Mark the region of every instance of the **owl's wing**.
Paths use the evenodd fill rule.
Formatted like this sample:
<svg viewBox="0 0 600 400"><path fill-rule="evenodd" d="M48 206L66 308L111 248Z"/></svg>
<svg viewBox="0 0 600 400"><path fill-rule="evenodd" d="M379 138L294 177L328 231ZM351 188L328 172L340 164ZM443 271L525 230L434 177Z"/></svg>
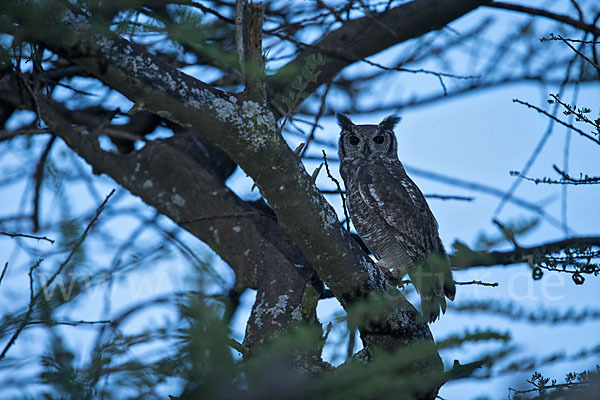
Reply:
<svg viewBox="0 0 600 400"><path fill-rule="evenodd" d="M406 174L401 165L370 164L361 167L355 181L358 186L358 191L365 202L372 210L380 215L389 226L393 228L397 238L403 245L417 268L409 268L408 272L415 287L421 295L423 314L432 322L439 317L440 311L445 312L446 306L445 296L453 301L455 294L455 286L443 246L438 234L437 223L422 193L416 185Z"/></svg>
<svg viewBox="0 0 600 400"><path fill-rule="evenodd" d="M409 255L415 263L426 258L429 253L443 253L444 249L439 240L437 229L437 224L422 193L410 178L402 171L390 171L393 167L387 167L382 164L370 164L361 166L355 181L358 186L358 191L365 202L371 209L382 217L387 224L393 228L399 240L404 244Z"/></svg>

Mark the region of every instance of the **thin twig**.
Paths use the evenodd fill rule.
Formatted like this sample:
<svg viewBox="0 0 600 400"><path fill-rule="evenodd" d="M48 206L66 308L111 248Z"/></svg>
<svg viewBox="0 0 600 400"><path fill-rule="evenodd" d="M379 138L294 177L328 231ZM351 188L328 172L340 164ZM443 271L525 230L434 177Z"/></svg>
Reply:
<svg viewBox="0 0 600 400"><path fill-rule="evenodd" d="M465 76L449 73L435 71L424 69L413 69L401 67L391 67L380 64L367 59L340 52L314 45L302 42L288 35L274 32L270 32L268 33L283 40L289 41L302 48L309 48L317 50L322 53L329 56L353 63L358 62L362 62L386 71L391 71L406 72L416 74L422 73L436 76L439 79L445 94L448 93L442 78L447 77L445 78L461 79L465 80L470 79L477 79L481 76Z"/></svg>
<svg viewBox="0 0 600 400"><path fill-rule="evenodd" d="M488 7L500 8L515 11L526 13L532 15L545 17L563 23L567 24L592 34L596 36L600 36L600 28L597 27L572 18L568 16L555 13L542 9L538 9L531 7L497 1L493 1L485 4Z"/></svg>
<svg viewBox="0 0 600 400"><path fill-rule="evenodd" d="M556 165L553 165L554 170L561 175L565 182L566 183L570 183L575 185L584 184L590 184L599 183L600 181L600 177L590 177L586 176L580 179L573 178L565 172L560 170Z"/></svg>
<svg viewBox="0 0 600 400"><path fill-rule="evenodd" d="M0 276L0 285L4 277L8 267L8 262L6 262L1 275Z"/></svg>
<svg viewBox="0 0 600 400"><path fill-rule="evenodd" d="M310 144L314 139L314 138L319 121L323 114L325 110L326 104L326 100L327 96L332 84L332 81L328 81L325 87L324 92L321 98L321 104L317 114L315 117L315 121L312 128L310 133L301 152L299 157L302 159L307 151Z"/></svg>
<svg viewBox="0 0 600 400"><path fill-rule="evenodd" d="M17 233L11 233L0 231L0 234L3 235L11 237L19 237L30 238L38 240L45 240L53 244L55 241L47 237L43 236L37 236L25 234Z"/></svg>
<svg viewBox="0 0 600 400"><path fill-rule="evenodd" d="M470 202L474 200L475 198L471 196L450 195L434 194L424 194L425 197L428 198L444 200L457 200Z"/></svg>
<svg viewBox="0 0 600 400"><path fill-rule="evenodd" d="M47 143L45 148L41 155L36 167L33 177L35 183L33 203L33 210L32 214L33 228L34 232L39 231L39 214L41 199L40 201L41 195L42 185L44 177L44 171L47 161L48 157L57 137L53 134Z"/></svg>
<svg viewBox="0 0 600 400"><path fill-rule="evenodd" d="M499 285L498 282L494 282L490 283L491 282L485 282L478 280L473 280L471 281L463 281L465 282L454 281L455 285L478 285L492 287L496 287Z"/></svg>
<svg viewBox="0 0 600 400"><path fill-rule="evenodd" d="M231 338L229 338L229 344L231 348L232 348L244 356L247 354L247 351L243 344Z"/></svg>
<svg viewBox="0 0 600 400"><path fill-rule="evenodd" d="M555 36L551 34L551 36L547 38L541 38L540 40L541 42L554 41L560 41L560 40L574 43L591 44L600 44L600 41L596 41L592 40L588 41L589 40L584 40L568 38L560 38Z"/></svg>
<svg viewBox="0 0 600 400"><path fill-rule="evenodd" d="M555 105L552 111L551 118L544 134L540 139L536 147L531 154L524 166L523 173L527 174L541 152L548 140L554 129L555 116L559 108ZM494 216L499 215L505 205L512 197L522 182L522 180L515 180L502 198L494 212ZM571 69L575 62L576 57L572 57L568 62L565 75L560 85L558 93L562 93L570 78L571 73ZM569 227L562 222L560 222L560 227L564 229Z"/></svg>
<svg viewBox="0 0 600 400"><path fill-rule="evenodd" d="M517 99L513 99L513 103L514 102L524 105L535 110L540 113L545 115L553 120L585 137L589 139L595 143L600 145L600 141L592 136L579 129L572 125L561 120L553 115L538 107L527 102Z"/></svg>
<svg viewBox="0 0 600 400"><path fill-rule="evenodd" d="M558 35L559 40L563 41L569 48L588 62L593 65L596 69L600 70L600 66L597 64L592 60L586 56L581 52L574 47L566 40L560 35Z"/></svg>
<svg viewBox="0 0 600 400"><path fill-rule="evenodd" d="M77 252L93 226L94 226L109 200L113 195L115 193L115 189L112 189L108 195L96 210L96 211L94 216L78 240L73 247L71 251L64 262L61 264L57 270L44 285L45 288L49 287L56 278L62 271L70 261L75 254Z"/></svg>
<svg viewBox="0 0 600 400"><path fill-rule="evenodd" d="M536 184L545 184L568 185L583 185L600 184L600 176L590 176L592 177L586 175L579 179L574 178L565 172L561 170L555 165L553 165L554 170L559 174L560 174L562 179L558 180L544 177L545 178L535 178L527 176L515 171L510 174L515 175L525 180L533 182Z"/></svg>
<svg viewBox="0 0 600 400"><path fill-rule="evenodd" d="M562 101L558 95L554 94L550 94L550 97L552 97L553 101L559 104L565 108L564 113L568 115L574 115L579 120L586 123L592 125L600 133L600 123L597 122L590 119L585 115L585 111L580 108L579 111L575 105L571 105ZM575 104L575 102L572 103Z"/></svg>
<svg viewBox="0 0 600 400"><path fill-rule="evenodd" d="M115 192L114 188L96 210L96 213L78 240L65 260L43 286L45 288L49 287L56 278L70 261L74 255L79 249L81 245L96 222L104 209L108 201ZM28 325L30 316L33 311L34 306L44 290L40 290L35 294L33 288L33 279L32 274L34 269L38 267L43 260L39 259L35 265L31 267L29 272L30 282L30 300L28 309L21 323L9 341L0 355L0 360L3 359L8 351L12 346L23 329Z"/></svg>
<svg viewBox="0 0 600 400"><path fill-rule="evenodd" d="M337 190L340 195L342 202L346 223L346 227L347 231L350 231L350 220L349 215L346 204L346 200L339 182L331 173L329 167L325 150L322 150L323 158L325 165L327 174L330 179L336 184Z"/></svg>
<svg viewBox="0 0 600 400"><path fill-rule="evenodd" d="M33 278L32 274L34 269L36 269L40 264L44 260L40 258L29 270L30 290L30 300L28 308L23 320L6 345L0 355L0 361L4 358L6 354L15 342L18 337L27 324L30 317L33 311L34 306L36 302L37 298L34 293L33 284Z"/></svg>
<svg viewBox="0 0 600 400"><path fill-rule="evenodd" d="M114 323L110 320L86 321L87 320L71 321L51 321L51 322L39 320L28 321L27 325L39 325L44 324L59 325L74 326L74 327L82 325L90 325L109 324Z"/></svg>

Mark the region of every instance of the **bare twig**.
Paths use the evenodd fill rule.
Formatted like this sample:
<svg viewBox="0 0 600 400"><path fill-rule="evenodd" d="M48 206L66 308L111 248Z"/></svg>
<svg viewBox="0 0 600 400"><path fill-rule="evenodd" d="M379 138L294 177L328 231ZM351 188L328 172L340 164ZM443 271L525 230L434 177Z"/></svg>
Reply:
<svg viewBox="0 0 600 400"><path fill-rule="evenodd" d="M115 192L114 188L96 210L96 213L78 240L74 245L66 259L59 267L55 273L44 283L43 287L45 288L49 287L56 278L70 261L74 255L79 249L81 245L96 222L104 209L108 201ZM41 290L34 294L32 271L37 268L43 260L39 259L30 269L29 273L30 281L30 300L29 305L22 322L9 341L0 355L0 360L3 359L10 348L15 342L22 330L28 325L31 314L38 299L45 290Z"/></svg>
<svg viewBox="0 0 600 400"><path fill-rule="evenodd" d="M0 356L0 361L4 358L6 354L15 342L20 334L27 324L31 315L33 311L34 306L37 300L37 296L34 294L33 283L33 272L41 263L44 259L38 259L38 261L31 267L29 271L30 291L30 298L29 305L22 322L17 329L13 334L4 348Z"/></svg>
<svg viewBox="0 0 600 400"><path fill-rule="evenodd" d="M77 327L75 326L88 325L112 324L112 320L102 320L92 321L81 320L77 321L51 321L50 324L53 325L63 325ZM47 324L50 322L46 321L36 320L32 320L27 323L27 325L34 325Z"/></svg>
<svg viewBox="0 0 600 400"><path fill-rule="evenodd" d="M49 242L53 244L55 241L47 237L43 236L37 236L25 234L17 233L12 233L4 232L0 231L0 235L3 235L11 237L19 237L30 238L38 240L44 240Z"/></svg>
<svg viewBox="0 0 600 400"><path fill-rule="evenodd" d="M94 216L78 240L73 247L71 251L63 263L59 267L57 270L49 279L44 285L46 288L51 285L56 278L62 271L70 261L74 255L78 250L92 228L95 224L110 198L112 197L115 192L114 188L107 196L97 209Z"/></svg>
<svg viewBox="0 0 600 400"><path fill-rule="evenodd" d="M551 36L547 38L541 38L540 40L541 42L552 41L565 41L573 43L594 44L600 44L600 41L589 40L584 40L568 38L560 38L555 36L551 34Z"/></svg>
<svg viewBox="0 0 600 400"><path fill-rule="evenodd" d="M559 108L555 105L552 111L551 118L547 126L546 130L528 159L523 168L523 173L527 174L535 162L552 133L554 128L555 116ZM495 216L499 215L505 205L514 194L522 182L522 180L518 179L513 182L508 190L502 198L494 212ZM571 69L575 62L576 58L572 57L568 62L565 75L559 87L559 93L561 93L569 81L571 73ZM564 230L570 230L564 221L564 220L560 223L560 227Z"/></svg>
<svg viewBox="0 0 600 400"><path fill-rule="evenodd" d="M39 214L41 199L40 201L42 185L44 177L44 171L48 157L55 141L57 136L52 135L40 157L33 178L35 182L34 196L33 203L33 210L32 214L33 228L34 232L39 231Z"/></svg>
<svg viewBox="0 0 600 400"><path fill-rule="evenodd" d="M564 181L564 183L568 183L576 185L585 184L591 184L600 183L600 177L591 177L587 176L587 175L580 179L577 179L572 177L565 172L560 170L556 165L553 165L554 170L561 175Z"/></svg>
<svg viewBox="0 0 600 400"><path fill-rule="evenodd" d="M451 195L435 194L425 194L423 195L427 198L437 199L446 201L447 200L454 200L465 201L470 202L474 200L474 197L470 196Z"/></svg>
<svg viewBox="0 0 600 400"><path fill-rule="evenodd" d="M596 144L600 145L600 141L587 133L577 128L571 124L565 122L544 110L536 106L524 101L517 99L513 99L513 103L514 102L527 106L529 108L533 109L542 114L548 117L564 126L570 129L587 138Z"/></svg>
<svg viewBox="0 0 600 400"><path fill-rule="evenodd" d="M600 28L582 21L574 19L568 16L551 12L546 10L514 4L497 1L486 3L484 6L515 11L524 13L536 16L540 16L573 26L584 31L592 34L596 36L600 36Z"/></svg>
<svg viewBox="0 0 600 400"><path fill-rule="evenodd" d="M573 185L581 185L600 184L600 176L589 176L585 175L578 179L572 177L568 174L560 169L555 165L553 165L553 169L559 174L561 175L561 179L559 180L543 177L545 178L537 178L529 177L520 173L521 172L513 171L510 174L518 176L523 179L529 181L539 184Z"/></svg>
<svg viewBox="0 0 600 400"><path fill-rule="evenodd" d="M0 285L4 277L8 267L8 262L6 262L4 267L2 271L2 274L0 276Z"/></svg>
<svg viewBox="0 0 600 400"><path fill-rule="evenodd" d="M478 280L473 280L471 281L463 281L465 282L454 281L455 285L478 285L492 287L496 287L499 285L498 282L494 282L490 283L491 282L485 282Z"/></svg>
<svg viewBox="0 0 600 400"><path fill-rule="evenodd" d="M562 41L564 43L573 51L585 60L594 66L596 69L600 70L600 66L597 64L592 60L586 56L580 51L574 47L566 40L560 35L557 35L558 39Z"/></svg>
<svg viewBox="0 0 600 400"><path fill-rule="evenodd" d="M300 158L303 158L308 149L309 145L313 141L319 121L323 114L325 110L326 104L326 99L332 83L330 80L326 85L324 92L321 98L321 104L317 114L315 117L314 123L310 133L300 154Z"/></svg>
<svg viewBox="0 0 600 400"><path fill-rule="evenodd" d="M552 101L557 103L564 107L565 109L564 113L567 115L573 115L580 121L584 122L593 126L598 132L600 135L600 122L594 121L590 119L585 115L586 111L589 112L589 110L584 110L580 108L579 109L574 105L569 104L562 101L558 95L554 94L550 94L553 100Z"/></svg>
<svg viewBox="0 0 600 400"><path fill-rule="evenodd" d="M416 74L426 74L436 76L441 84L444 94L447 94L447 90L442 78L449 78L466 80L469 79L476 79L480 76L464 76L451 73L439 72L421 68L417 69L404 68L399 66L391 67L380 64L370 60L339 51L324 48L320 46L302 42L288 35L275 32L270 32L270 34L284 40L289 41L302 48L314 49L323 54L351 63L362 62L385 71L389 71L406 72Z"/></svg>
<svg viewBox="0 0 600 400"><path fill-rule="evenodd" d="M346 229L350 232L350 223L349 214L347 209L346 200L339 182L331 173L329 167L325 150L322 150L323 158L325 165L327 174L330 179L336 184L337 190L340 195L342 202L344 213L346 224Z"/></svg>

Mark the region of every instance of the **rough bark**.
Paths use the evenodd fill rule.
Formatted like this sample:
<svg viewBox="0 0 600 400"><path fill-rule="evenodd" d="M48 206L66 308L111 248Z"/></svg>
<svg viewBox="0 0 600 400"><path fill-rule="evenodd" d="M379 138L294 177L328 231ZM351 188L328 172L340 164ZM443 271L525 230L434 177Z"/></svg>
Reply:
<svg viewBox="0 0 600 400"><path fill-rule="evenodd" d="M96 174L108 174L118 183L207 244L231 266L236 276L236 291L251 288L257 290L257 297L247 329L244 346L251 352L267 338L299 322L315 323L314 314L318 295L309 303L304 296L306 292L319 293L322 285L313 272L312 266L295 244L277 223L275 216L267 207L243 201L227 188L218 170L212 169L218 161L220 150L190 133L176 135L172 138L150 142L141 151L125 154L103 151L97 140L102 131L93 132L94 128L102 125L102 120L95 115L82 112L73 113L60 104L40 95L37 102L42 117L60 138L93 167ZM0 82L0 103L23 109L35 109L27 95L11 84L9 75ZM71 128L74 121L89 126L89 133L83 134Z"/></svg>
<svg viewBox="0 0 600 400"><path fill-rule="evenodd" d="M109 33L97 33L84 18L65 9L57 13L60 26L46 24L43 35L30 31L34 38L50 49L80 65L88 73L97 77L145 109L197 132L220 147L255 180L262 194L273 208L281 226L299 247L322 279L345 307L375 291L384 292L388 286L387 280L339 223L334 211L319 192L297 156L289 148L279 133L271 112L255 102L221 92L169 66L139 47ZM365 344L390 349L418 340L432 341L428 327L419 320L417 311L406 302L406 308L386 319L386 323L375 332L363 332ZM191 197L186 203L194 201Z"/></svg>
<svg viewBox="0 0 600 400"><path fill-rule="evenodd" d="M98 31L82 16L55 4L44 10L42 20L13 14L25 35L72 62L130 99L137 106L190 130L195 136L177 136L171 140L150 142L142 151L125 154L115 154L102 151L92 133L83 135L70 129L70 121L60 119L50 99L36 99L46 110L44 119L66 143L81 155L99 172L107 173L122 185L207 243L235 269L240 285L257 288L258 293L247 333L247 346L252 347L273 331L298 321L314 319L314 302L305 307L305 289L311 286L310 264L345 308L374 292L385 293L390 283L339 223L335 212L319 192L298 157L289 148L281 136L272 111L251 95L225 93L182 73L139 47L111 33ZM274 78L275 97L287 90L280 82L300 67L308 56L316 51L345 48L350 57L328 54L318 81L306 90L310 93L358 58L371 55L395 44L440 28L486 1L451 1L417 0L398 7L379 17L367 17L344 23L343 27L322 39L316 47L308 49ZM276 220L239 199L204 165L183 149L190 144L201 150L194 140L201 139L216 144L251 176L276 215ZM417 341L433 344L431 333L414 308L404 300L401 305L361 331L363 341L368 349L390 352ZM441 361L436 353L427 368L442 369ZM30 7L39 7L39 3L31 2Z"/></svg>

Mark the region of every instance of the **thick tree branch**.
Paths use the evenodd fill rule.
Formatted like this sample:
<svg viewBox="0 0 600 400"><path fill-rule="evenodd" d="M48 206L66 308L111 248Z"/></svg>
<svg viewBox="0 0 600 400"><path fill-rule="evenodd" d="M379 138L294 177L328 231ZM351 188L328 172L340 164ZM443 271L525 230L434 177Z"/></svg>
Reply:
<svg viewBox="0 0 600 400"><path fill-rule="evenodd" d="M217 91L205 84L173 68L147 53L143 49L108 32L97 33L82 16L78 16L67 10L59 10L58 23L47 15L37 23L42 25L27 30L35 39L54 51L82 66L87 72L97 77L142 107L181 125L191 128L219 146L253 178L278 217L278 222L296 243L324 281L345 307L375 291L384 292L388 286L387 278L361 250L359 246L341 226L334 211L317 189L298 157L289 148L279 133L272 114L257 103ZM377 328L370 332L362 332L365 345L390 350L417 340L433 341L429 329L419 318L419 314L406 300L403 307L396 312L382 318ZM170 193L164 193L163 208L173 207L179 199ZM442 367L437 360L436 368Z"/></svg>
<svg viewBox="0 0 600 400"><path fill-rule="evenodd" d="M139 152L124 154L104 151L99 145L97 135L104 132L82 134L80 129L73 128L74 119L80 124L87 124L88 131L102 124L101 118L84 111L74 113L57 103L40 95L38 103L44 121L78 154L93 166L95 173L106 173L127 189L206 243L232 267L236 275L236 291L248 288L257 289L260 301L255 304L246 335L245 346L251 352L265 340L285 328L303 321L315 323L314 312L322 284L315 280L312 266L290 238L281 228L266 206L258 207L243 201L226 187L219 172L211 170L221 151L190 133L180 133L169 139L150 142ZM15 96L14 91L18 89L9 85L10 80L4 79L0 84L2 91L0 99L16 107L31 109L33 104L24 97ZM312 303L305 302L305 291L318 294ZM278 313L271 311L276 305Z"/></svg>
<svg viewBox="0 0 600 400"><path fill-rule="evenodd" d="M582 20L578 20L565 15L551 12L544 9L497 1L493 1L485 5L488 7L504 9L529 14L529 15L540 16L567 24L592 34L596 37L600 36L600 28L595 26L596 25L588 24Z"/></svg>
<svg viewBox="0 0 600 400"><path fill-rule="evenodd" d="M271 100L278 102L281 96L287 94L291 87L291 78L299 74L308 57L320 52L326 59L326 63L320 69L320 74L315 82L310 82L305 92L309 94L313 92L322 84L332 80L334 76L347 66L361 59L371 56L397 44L420 36L443 27L480 6L490 2L486 0L415 0L375 16L371 15L345 22L342 27L328 34L313 45L305 49L292 61L280 69L270 80ZM372 22L375 17L378 23Z"/></svg>
<svg viewBox="0 0 600 400"><path fill-rule="evenodd" d="M539 256L558 252L565 249L589 246L596 246L600 247L600 237L595 236L589 237L574 237L530 247L520 247L510 251L477 252L469 249L463 244L457 241L454 245L456 252L451 255L451 264L453 269L464 269L479 266L488 266L507 265L523 263L534 260Z"/></svg>

